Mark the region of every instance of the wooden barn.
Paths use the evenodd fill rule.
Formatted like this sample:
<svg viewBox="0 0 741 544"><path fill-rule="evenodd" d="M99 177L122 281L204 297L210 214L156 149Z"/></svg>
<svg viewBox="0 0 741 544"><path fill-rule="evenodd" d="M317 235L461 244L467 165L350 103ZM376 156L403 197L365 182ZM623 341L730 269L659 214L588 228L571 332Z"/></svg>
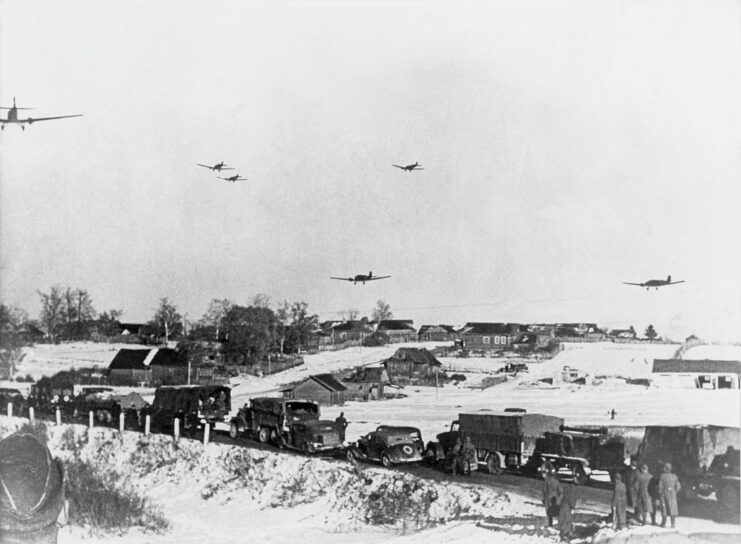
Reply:
<svg viewBox="0 0 741 544"><path fill-rule="evenodd" d="M375 400L382 399L384 395L384 385L389 383L389 379L388 374L385 368L381 367L360 367L346 377L342 379L342 383L346 387L345 400Z"/></svg>
<svg viewBox="0 0 741 544"><path fill-rule="evenodd" d="M109 365L109 383L112 385L133 385L138 386L142 384L151 385L151 368L145 362L150 355L151 350L147 349L120 349Z"/></svg>
<svg viewBox="0 0 741 544"><path fill-rule="evenodd" d="M398 385L416 384L425 385L434 385L436 382L437 374L441 372L442 364L434 356L431 352L423 348L415 348L406 347L397 349L393 356L382 363L386 369L391 384Z"/></svg>
<svg viewBox="0 0 741 544"><path fill-rule="evenodd" d="M328 405L341 404L345 399L346 387L330 374L312 375L289 388L282 390L284 398L289 399L297 399L314 401L322 405Z"/></svg>
<svg viewBox="0 0 741 544"><path fill-rule="evenodd" d="M654 359L651 377L653 385L660 387L714 389L741 389L741 361L717 360L658 359Z"/></svg>

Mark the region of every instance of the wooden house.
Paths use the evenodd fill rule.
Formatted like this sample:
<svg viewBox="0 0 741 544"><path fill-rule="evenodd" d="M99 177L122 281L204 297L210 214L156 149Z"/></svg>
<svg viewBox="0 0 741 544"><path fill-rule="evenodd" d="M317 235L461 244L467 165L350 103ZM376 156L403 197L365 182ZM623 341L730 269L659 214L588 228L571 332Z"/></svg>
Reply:
<svg viewBox="0 0 741 544"><path fill-rule="evenodd" d="M388 374L385 368L381 367L360 367L341 380L347 390L345 396L346 400L375 400L382 399L384 395L384 385L389 384L389 379Z"/></svg>
<svg viewBox="0 0 741 544"><path fill-rule="evenodd" d="M346 387L330 374L319 374L310 376L290 387L282 390L284 398L289 399L297 399L314 401L322 405L328 405L341 404L345 399Z"/></svg>
<svg viewBox="0 0 741 544"><path fill-rule="evenodd" d="M418 341L453 341L457 339L457 332L453 326L439 324L441 325L425 325L421 326L418 332Z"/></svg>
<svg viewBox="0 0 741 544"><path fill-rule="evenodd" d="M469 350L480 350L484 351L501 349L506 348L512 344L518 337L525 327L516 323L489 323L474 322L466 324L459 332L459 335L464 347Z"/></svg>
<svg viewBox="0 0 741 544"><path fill-rule="evenodd" d="M431 352L423 348L413 348L406 347L397 349L393 356L383 362L383 364L386 369L390 383L394 385L419 384L424 384L431 385L436 383L437 374L441 372L442 364L434 356Z"/></svg>
<svg viewBox="0 0 741 544"><path fill-rule="evenodd" d="M389 337L391 343L413 342L417 340L417 332L413 325L413 320L381 320L378 324L376 331L385 334Z"/></svg>
<svg viewBox="0 0 741 544"><path fill-rule="evenodd" d="M112 385L134 385L138 386L143 384L147 385L151 384L151 368L145 363L152 350L146 349L120 349L111 362L108 367L109 375L109 383Z"/></svg>
<svg viewBox="0 0 741 544"><path fill-rule="evenodd" d="M331 331L332 344L340 344L344 342L354 342L361 343L375 331L374 327L368 323L366 319L361 320L351 320L332 326Z"/></svg>

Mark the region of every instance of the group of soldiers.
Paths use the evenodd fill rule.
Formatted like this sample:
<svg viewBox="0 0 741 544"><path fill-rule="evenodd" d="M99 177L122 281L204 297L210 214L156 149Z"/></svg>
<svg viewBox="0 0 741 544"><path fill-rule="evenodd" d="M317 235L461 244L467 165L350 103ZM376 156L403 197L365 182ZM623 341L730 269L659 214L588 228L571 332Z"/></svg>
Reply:
<svg viewBox="0 0 741 544"><path fill-rule="evenodd" d="M661 475L656 476L650 473L648 465L644 464L639 468L636 460L632 460L627 475L627 486L619 472L615 474L611 506L612 512L613 529L620 530L628 525L628 507L631 502L634 510L634 519L638 524L645 525L650 514L651 525L657 525L656 515L660 512L662 516L661 527L666 527L668 518L671 522L671 527L675 528L675 521L678 514L677 496L681 488L680 480L672 471L671 463L663 463ZM562 540L567 540L574 535L573 514L576 504L576 495L573 484L561 484L553 467L548 466L543 485L543 504L545 508L549 527L553 525L554 518L558 520L557 527Z"/></svg>

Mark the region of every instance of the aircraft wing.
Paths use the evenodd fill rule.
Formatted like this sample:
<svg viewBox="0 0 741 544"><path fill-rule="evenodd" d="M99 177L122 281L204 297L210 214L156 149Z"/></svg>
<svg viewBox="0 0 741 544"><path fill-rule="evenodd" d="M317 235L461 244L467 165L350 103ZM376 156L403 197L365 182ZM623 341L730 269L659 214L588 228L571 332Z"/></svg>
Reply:
<svg viewBox="0 0 741 544"><path fill-rule="evenodd" d="M199 166L206 167L204 168L212 169L212 166L202 164L198 163L195 163Z"/></svg>
<svg viewBox="0 0 741 544"><path fill-rule="evenodd" d="M333 277L332 277L330 277L330 279L346 281L350 281L351 282L355 280L352 278Z"/></svg>
<svg viewBox="0 0 741 544"><path fill-rule="evenodd" d="M623 284L639 286L643 286L643 284L639 283L623 282L622 282Z"/></svg>
<svg viewBox="0 0 741 544"><path fill-rule="evenodd" d="M42 118L28 118L24 120L19 120L19 122L24 123L29 123L29 124L40 121L52 120L68 118L77 117L83 116L83 114L73 114L75 115L70 115L58 116Z"/></svg>
<svg viewBox="0 0 741 544"><path fill-rule="evenodd" d="M392 164L392 166L402 169L405 169L405 167L403 166Z"/></svg>
<svg viewBox="0 0 741 544"><path fill-rule="evenodd" d="M369 278L366 280L364 281L370 281L379 280L389 278L392 276L382 276L374 277L376 276Z"/></svg>
<svg viewBox="0 0 741 544"><path fill-rule="evenodd" d="M680 283L684 283L685 281L686 280L681 280L679 281L675 281L667 283L666 285L671 285Z"/></svg>

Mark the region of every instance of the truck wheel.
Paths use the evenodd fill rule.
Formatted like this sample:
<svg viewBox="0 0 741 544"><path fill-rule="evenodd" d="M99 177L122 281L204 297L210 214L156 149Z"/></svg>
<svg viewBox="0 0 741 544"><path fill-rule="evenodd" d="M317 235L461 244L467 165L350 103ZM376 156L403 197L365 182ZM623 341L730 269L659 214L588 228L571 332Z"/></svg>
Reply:
<svg viewBox="0 0 741 544"><path fill-rule="evenodd" d="M391 459L387 453L383 453L381 456L381 462L384 467L389 468L393 465L392 464Z"/></svg>
<svg viewBox="0 0 741 544"><path fill-rule="evenodd" d="M718 498L719 501L728 511L738 513L739 511L739 493L738 484L734 482L722 484Z"/></svg>
<svg viewBox="0 0 741 544"><path fill-rule="evenodd" d="M236 422L231 422L230 425L229 434L230 438L235 439L237 439L239 435L239 430L238 426Z"/></svg>
<svg viewBox="0 0 741 544"><path fill-rule="evenodd" d="M490 453L486 458L486 466L488 474L500 474L502 469L500 463L499 458L495 453Z"/></svg>
<svg viewBox="0 0 741 544"><path fill-rule="evenodd" d="M576 485L582 485L587 484L588 478L584 469L581 463L577 463L572 469L573 477L573 483Z"/></svg>
<svg viewBox="0 0 741 544"><path fill-rule="evenodd" d="M270 431L271 430L266 427L261 427L259 430L258 436L259 442L264 443L268 443L268 442L270 438Z"/></svg>

